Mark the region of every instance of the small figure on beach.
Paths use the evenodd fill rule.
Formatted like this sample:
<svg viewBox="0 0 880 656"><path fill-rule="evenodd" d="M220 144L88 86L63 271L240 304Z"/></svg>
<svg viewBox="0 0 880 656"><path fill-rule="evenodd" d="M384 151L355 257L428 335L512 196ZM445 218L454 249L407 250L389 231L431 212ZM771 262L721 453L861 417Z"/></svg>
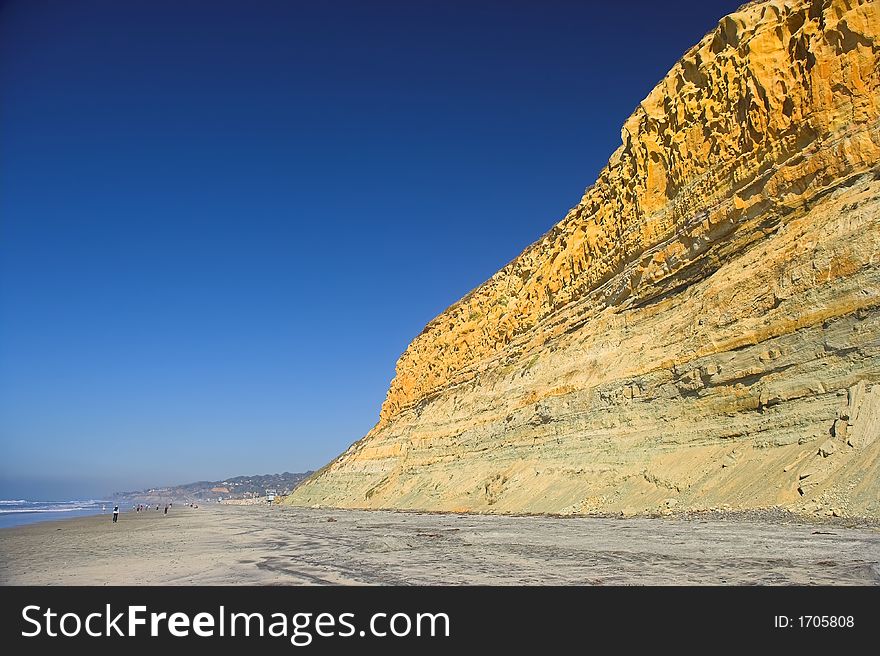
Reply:
<svg viewBox="0 0 880 656"><path fill-rule="evenodd" d="M119 509L118 504L114 506L112 516L112 521L113 523L117 523L118 519Z"/></svg>
<svg viewBox="0 0 880 656"><path fill-rule="evenodd" d="M168 511L169 507L167 503L164 510L164 514L167 515L168 513Z"/></svg>
<svg viewBox="0 0 880 656"><path fill-rule="evenodd" d="M157 511L159 511L159 506L157 503L156 510Z"/></svg>

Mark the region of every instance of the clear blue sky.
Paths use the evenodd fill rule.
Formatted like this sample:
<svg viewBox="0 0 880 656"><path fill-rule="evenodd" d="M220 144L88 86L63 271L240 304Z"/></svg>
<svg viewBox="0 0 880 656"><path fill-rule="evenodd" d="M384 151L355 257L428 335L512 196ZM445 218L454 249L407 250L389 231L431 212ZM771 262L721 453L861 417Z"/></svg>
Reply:
<svg viewBox="0 0 880 656"><path fill-rule="evenodd" d="M618 144L622 122L682 53L738 5L734 2L382 2L29 0L2 4L0 20L0 498L90 497L121 490L246 474L318 468L365 434L375 422L398 356L429 320L499 269L558 221L592 182Z"/></svg>

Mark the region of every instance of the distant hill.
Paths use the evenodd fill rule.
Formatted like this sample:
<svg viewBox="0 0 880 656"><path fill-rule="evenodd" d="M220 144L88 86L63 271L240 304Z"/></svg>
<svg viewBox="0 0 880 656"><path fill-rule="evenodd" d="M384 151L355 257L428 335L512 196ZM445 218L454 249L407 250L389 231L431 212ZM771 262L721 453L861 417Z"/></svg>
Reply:
<svg viewBox="0 0 880 656"><path fill-rule="evenodd" d="M125 501L164 503L169 501L188 502L196 501L207 502L216 502L221 499L226 500L244 499L265 497L267 490L275 490L278 495L287 495L313 472L309 471L304 473L295 473L285 472L278 474L270 474L242 476L215 481L201 481L175 486L151 488L137 491L115 492L112 498Z"/></svg>

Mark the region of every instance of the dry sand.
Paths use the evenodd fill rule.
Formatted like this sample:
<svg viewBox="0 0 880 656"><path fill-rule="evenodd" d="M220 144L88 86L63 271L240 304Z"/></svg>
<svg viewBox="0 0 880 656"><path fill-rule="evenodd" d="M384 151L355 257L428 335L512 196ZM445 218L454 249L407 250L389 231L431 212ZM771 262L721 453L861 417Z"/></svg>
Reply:
<svg viewBox="0 0 880 656"><path fill-rule="evenodd" d="M562 518L429 514L374 511L319 510L277 506L253 507L212 506L195 509L174 507L166 517L161 512L123 513L115 526L108 515L0 529L0 584L49 585L195 584L200 585L239 584L520 584L633 585L682 584L880 584L880 531L875 527L852 528L839 524L809 524L783 517L761 518L672 517L656 518Z"/></svg>

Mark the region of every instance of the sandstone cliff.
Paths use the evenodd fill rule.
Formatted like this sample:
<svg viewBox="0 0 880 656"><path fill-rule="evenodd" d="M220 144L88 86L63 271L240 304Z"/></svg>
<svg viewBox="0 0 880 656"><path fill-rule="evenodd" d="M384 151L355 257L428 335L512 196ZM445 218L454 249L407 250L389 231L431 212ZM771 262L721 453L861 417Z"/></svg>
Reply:
<svg viewBox="0 0 880 656"><path fill-rule="evenodd" d="M867 0L770 0L752 3L727 16L679 61L623 125L621 146L577 205L543 237L492 278L432 321L404 352L375 429L296 490L288 501L293 504L503 512L647 512L714 507L750 508L780 505L799 510L880 517L880 38L880 3Z"/></svg>

